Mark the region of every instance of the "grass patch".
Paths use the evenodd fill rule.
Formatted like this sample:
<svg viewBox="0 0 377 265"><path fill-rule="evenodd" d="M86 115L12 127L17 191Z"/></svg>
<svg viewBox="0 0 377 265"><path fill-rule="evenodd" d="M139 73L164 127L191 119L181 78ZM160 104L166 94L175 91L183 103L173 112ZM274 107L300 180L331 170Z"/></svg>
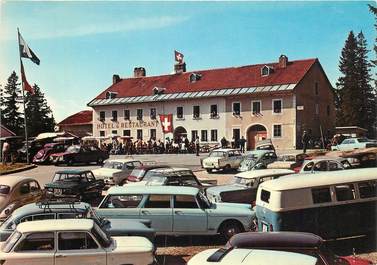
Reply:
<svg viewBox="0 0 377 265"><path fill-rule="evenodd" d="M24 167L28 164L25 163L15 163L13 164L7 163L7 165L3 165L0 161L0 172L3 173L7 173L5 172L10 171Z"/></svg>

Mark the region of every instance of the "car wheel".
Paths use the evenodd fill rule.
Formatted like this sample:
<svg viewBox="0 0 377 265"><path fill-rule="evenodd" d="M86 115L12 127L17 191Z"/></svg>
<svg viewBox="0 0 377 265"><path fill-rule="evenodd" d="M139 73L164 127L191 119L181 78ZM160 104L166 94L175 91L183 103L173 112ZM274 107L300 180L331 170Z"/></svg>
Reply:
<svg viewBox="0 0 377 265"><path fill-rule="evenodd" d="M212 169L206 169L207 173L212 173Z"/></svg>
<svg viewBox="0 0 377 265"><path fill-rule="evenodd" d="M228 164L224 167L224 171L230 171L231 170L231 166Z"/></svg>
<svg viewBox="0 0 377 265"><path fill-rule="evenodd" d="M223 224L220 230L220 233L227 242L233 235L243 232L243 228L242 227L238 222L234 221L228 221Z"/></svg>
<svg viewBox="0 0 377 265"><path fill-rule="evenodd" d="M97 165L102 165L103 163L103 158L99 157L101 158L98 158L97 163Z"/></svg>

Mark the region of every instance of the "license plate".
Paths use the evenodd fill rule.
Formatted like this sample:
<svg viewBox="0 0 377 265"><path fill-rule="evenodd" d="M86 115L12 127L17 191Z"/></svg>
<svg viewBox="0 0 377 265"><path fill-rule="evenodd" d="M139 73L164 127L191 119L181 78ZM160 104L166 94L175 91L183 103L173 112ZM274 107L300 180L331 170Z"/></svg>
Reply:
<svg viewBox="0 0 377 265"><path fill-rule="evenodd" d="M267 224L263 223L262 224L262 232L268 232L268 228Z"/></svg>
<svg viewBox="0 0 377 265"><path fill-rule="evenodd" d="M54 192L55 195L62 195L62 189L55 189Z"/></svg>

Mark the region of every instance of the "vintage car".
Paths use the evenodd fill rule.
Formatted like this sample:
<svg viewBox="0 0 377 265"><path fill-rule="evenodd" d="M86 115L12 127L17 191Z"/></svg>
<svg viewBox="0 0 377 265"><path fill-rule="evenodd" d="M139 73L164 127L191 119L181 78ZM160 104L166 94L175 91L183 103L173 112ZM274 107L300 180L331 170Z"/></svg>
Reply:
<svg viewBox="0 0 377 265"><path fill-rule="evenodd" d="M366 148L373 147L377 147L377 142L366 138L347 138L349 139L344 139L341 143L337 145L331 146L331 150L336 151L334 150L343 151L350 151L356 149Z"/></svg>
<svg viewBox="0 0 377 265"><path fill-rule="evenodd" d="M255 169L263 169L267 168L267 165L275 161L277 158L276 154L274 150L256 150L252 151L248 151L244 156L238 168L238 171L247 171Z"/></svg>
<svg viewBox="0 0 377 265"><path fill-rule="evenodd" d="M39 201L42 197L43 193L38 182L34 179L29 177L15 176L2 176L0 179L0 221L2 221L16 209L26 204Z"/></svg>
<svg viewBox="0 0 377 265"><path fill-rule="evenodd" d="M109 154L94 146L84 146L74 145L67 148L65 152L52 154L51 156L56 165L63 164L71 165L79 163L83 164L87 164L95 162L99 165L102 165L103 161L109 158Z"/></svg>
<svg viewBox="0 0 377 265"><path fill-rule="evenodd" d="M314 173L324 171L332 171L348 169L352 168L352 166L348 160L347 158L339 158L325 157L321 156L323 157L316 157L312 159L308 158L305 160L299 172L300 173Z"/></svg>
<svg viewBox="0 0 377 265"><path fill-rule="evenodd" d="M37 153L33 158L33 163L47 163L52 162L52 158L51 156L52 154L64 152L66 148L64 144L60 143L49 143L44 145L43 149L40 149Z"/></svg>
<svg viewBox="0 0 377 265"><path fill-rule="evenodd" d="M69 198L77 198L85 202L91 202L101 197L104 184L103 180L96 180L93 174L90 170L63 170L61 171L57 171L54 176L51 183L45 184L45 188L49 197L62 198L62 197Z"/></svg>
<svg viewBox="0 0 377 265"><path fill-rule="evenodd" d="M157 235L211 235L221 233L227 240L233 235L237 233L250 230L252 227L255 215L249 204L210 203L206 197L198 188L190 187L164 186L114 186L109 189L107 194L98 207L97 212L99 215L107 218L117 218L150 219L152 223L152 227L156 230Z"/></svg>
<svg viewBox="0 0 377 265"><path fill-rule="evenodd" d="M310 255L314 257L318 260L318 264L331 265L368 265L372 264L370 261L352 256L339 257L332 252L327 246L326 242L318 236L310 233L294 232L272 232L268 233L256 232L244 232L246 233L241 233L234 236L229 240L224 248L219 249L211 255L208 259L214 262L218 262L229 254L234 249L252 249L282 251L286 251Z"/></svg>
<svg viewBox="0 0 377 265"><path fill-rule="evenodd" d="M155 239L155 231L150 227L152 223L148 220L109 219L106 219L98 216L93 208L89 204L82 202L63 200L58 201L50 200L44 200L40 202L28 204L16 209L0 226L0 241L5 241L13 232L18 224L27 221L31 221L51 219L62 219L83 218L92 219L99 226L111 236L143 236L147 238L153 243Z"/></svg>
<svg viewBox="0 0 377 265"><path fill-rule="evenodd" d="M92 170L94 176L98 179L103 179L106 186L115 185L121 185L127 183L127 178L134 168L142 166L142 162L131 158L129 159L110 159L106 160L101 168L96 169Z"/></svg>
<svg viewBox="0 0 377 265"><path fill-rule="evenodd" d="M267 265L325 265L325 264L313 256L305 254L273 250L251 249L235 248L233 249L211 249L205 250L197 254L190 259L187 265L246 265L250 264Z"/></svg>
<svg viewBox="0 0 377 265"><path fill-rule="evenodd" d="M267 167L269 169L275 169L279 168L288 169L294 170L297 174L299 172L305 159L305 158L309 156L305 153L290 153L286 154L283 154L278 156L275 162L268 164Z"/></svg>
<svg viewBox="0 0 377 265"><path fill-rule="evenodd" d="M222 185L210 187L206 189L206 194L208 199L212 202L221 202L244 203L252 203L256 200L256 196L257 190L260 184L265 181L278 178L281 176L295 173L294 171L287 169L262 169L260 170L255 170L243 172L238 174L234 176L233 180L230 184L226 185Z"/></svg>
<svg viewBox="0 0 377 265"><path fill-rule="evenodd" d="M145 165L145 164L143 165L132 170L132 171L128 177L127 178L127 182L137 182L142 180L148 173L150 171L154 169L166 168L170 168L170 166L164 165L155 165L157 164L151 165Z"/></svg>
<svg viewBox="0 0 377 265"><path fill-rule="evenodd" d="M125 236L109 237L92 219L57 219L55 220L47 220L24 222L18 225L16 229L8 239L1 247L0 256L1 264L12 265L26 264L31 265L58 265L69 264L92 265L120 265L124 264L145 265L153 264L155 248L152 243L147 239L143 237L131 236Z"/></svg>
<svg viewBox="0 0 377 265"><path fill-rule="evenodd" d="M243 157L239 150L237 149L214 149L214 150L210 152L207 158L201 159L201 164L204 169L208 171L207 172L211 173L213 169L219 170L222 169L222 170L237 169L242 161Z"/></svg>

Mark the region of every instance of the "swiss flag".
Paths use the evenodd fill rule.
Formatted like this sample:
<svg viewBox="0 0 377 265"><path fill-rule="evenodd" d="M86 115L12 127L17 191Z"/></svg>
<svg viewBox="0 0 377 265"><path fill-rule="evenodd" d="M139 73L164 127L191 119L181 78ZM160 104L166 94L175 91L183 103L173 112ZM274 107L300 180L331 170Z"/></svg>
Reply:
<svg viewBox="0 0 377 265"><path fill-rule="evenodd" d="M180 63L181 63L183 62L183 58L185 56L181 53L175 50L174 53L175 51L175 61L179 62Z"/></svg>
<svg viewBox="0 0 377 265"><path fill-rule="evenodd" d="M173 132L173 127L172 120L173 114L160 114L160 120L162 128L163 133L168 133Z"/></svg>

